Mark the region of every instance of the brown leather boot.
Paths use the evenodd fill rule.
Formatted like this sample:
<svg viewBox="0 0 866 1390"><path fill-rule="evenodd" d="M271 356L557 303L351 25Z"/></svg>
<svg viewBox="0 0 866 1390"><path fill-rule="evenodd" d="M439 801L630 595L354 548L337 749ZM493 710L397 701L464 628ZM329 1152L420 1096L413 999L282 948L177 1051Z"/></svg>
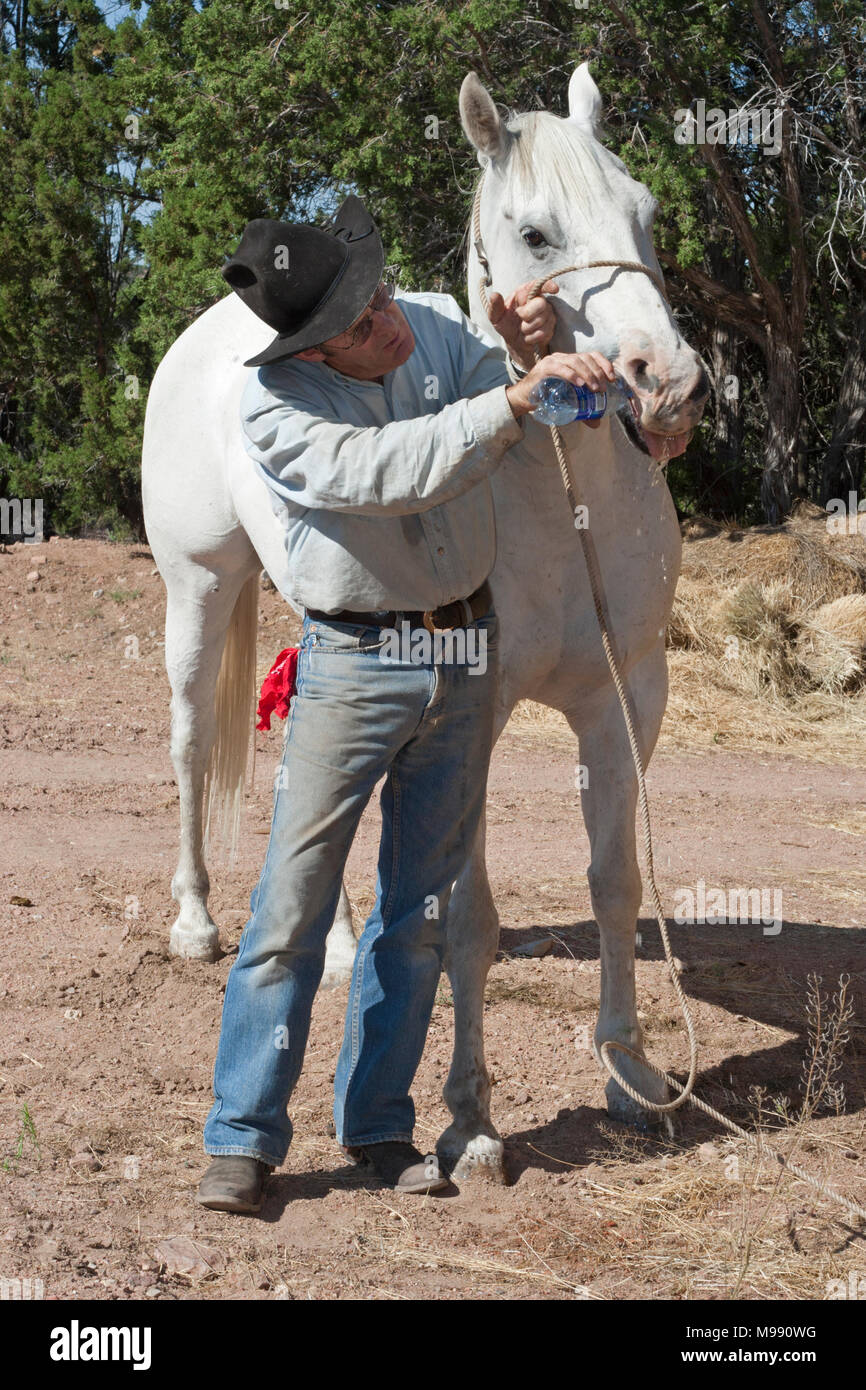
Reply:
<svg viewBox="0 0 866 1390"><path fill-rule="evenodd" d="M197 1196L198 1203L208 1208L221 1211L241 1213L254 1213L259 1211L262 1204L262 1190L265 1177L273 1172L273 1167L255 1158L241 1155L219 1155L214 1157L209 1167L200 1181Z"/></svg>
<svg viewBox="0 0 866 1390"><path fill-rule="evenodd" d="M387 1141L356 1148L341 1147L343 1153L351 1162L371 1167L377 1178L397 1191L411 1193L425 1193L437 1190L448 1185L448 1178L441 1173L436 1153L424 1155L408 1141Z"/></svg>

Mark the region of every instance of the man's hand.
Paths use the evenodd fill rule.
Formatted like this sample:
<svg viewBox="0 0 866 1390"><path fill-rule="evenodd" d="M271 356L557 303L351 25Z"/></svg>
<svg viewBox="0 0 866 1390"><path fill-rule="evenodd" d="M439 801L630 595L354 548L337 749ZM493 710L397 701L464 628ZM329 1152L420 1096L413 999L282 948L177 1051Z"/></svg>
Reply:
<svg viewBox="0 0 866 1390"><path fill-rule="evenodd" d="M542 287L542 293L527 302L527 297L533 282L529 282L517 288L506 302L498 292L490 292L488 317L491 324L503 339L514 362L528 371L535 363L534 347L544 353L553 335L556 321L554 310L543 294L556 294L560 286L553 280L548 280Z"/></svg>
<svg viewBox="0 0 866 1390"><path fill-rule="evenodd" d="M616 374L609 360L598 352L584 353L555 353L542 358L519 383L506 388L506 395L516 419L536 409L529 401L530 392L546 377L555 376L565 379L576 386L585 385L597 392L605 391L608 384L616 379ZM600 420L582 422L594 428L599 426Z"/></svg>

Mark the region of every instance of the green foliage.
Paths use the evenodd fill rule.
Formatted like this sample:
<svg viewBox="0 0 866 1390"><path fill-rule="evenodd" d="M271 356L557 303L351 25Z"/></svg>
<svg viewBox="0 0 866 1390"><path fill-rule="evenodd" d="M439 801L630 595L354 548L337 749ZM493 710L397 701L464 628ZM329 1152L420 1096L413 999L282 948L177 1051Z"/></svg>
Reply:
<svg viewBox="0 0 866 1390"><path fill-rule="evenodd" d="M41 1159L41 1150L33 1118L26 1103L21 1106L19 1122L19 1128L14 1153L5 1157L2 1164L3 1170L8 1173L13 1171L17 1174L18 1164L23 1160L26 1149L30 1149L35 1155L37 1159Z"/></svg>
<svg viewBox="0 0 866 1390"><path fill-rule="evenodd" d="M23 47L1 54L0 160L6 179L0 224L0 400L4 408L0 453L4 490L15 495L43 496L56 523L73 528L99 514L141 525L134 443L143 418L143 402L135 410L122 410L118 401L130 355L129 336L137 315L136 286L139 277L136 169L120 165L119 140L126 109L123 87L113 76L111 50L116 40L91 4L36 7L25 64ZM56 59L55 65L38 66L33 54Z"/></svg>
<svg viewBox="0 0 866 1390"><path fill-rule="evenodd" d="M251 216L318 219L352 188L368 201L405 286L447 289L465 306L463 251L477 162L460 129L456 98L465 72L475 69L503 111L547 108L565 115L567 82L577 62L590 59L605 102L606 140L662 204L655 233L673 285L680 271L733 259L736 245L705 160L673 139L674 113L698 97L724 108L742 104L767 88L767 56L751 0L697 3L676 11L661 0L593 1L585 10L566 0L407 0L403 3L335 0L156 0L111 27L91 0L32 0L21 32L7 19L0 44L0 157L4 180L0 225L0 485L7 494L45 497L50 525L62 531L103 524L122 534L141 535L138 459L147 388L156 365L177 334L226 291L218 269ZM832 381L839 376L853 310L848 296L825 292L832 249L844 272L857 239L856 199L837 206L838 171L815 144L797 162L807 208L805 235L812 278L805 340L803 445L813 478L833 425ZM845 146L844 114L835 88L862 78L862 20L849 0L817 0L768 12L795 104L799 99L824 140ZM786 186L779 161L743 145L726 152L731 178L745 204L762 273L787 294L792 274ZM747 344L742 453L729 497L741 518L758 519L765 413L762 353ZM721 506L712 486L714 437L711 419L690 454L670 466L675 495L683 508ZM707 356L713 305L694 296L678 306L688 338ZM742 292L755 294L754 266L740 257Z"/></svg>

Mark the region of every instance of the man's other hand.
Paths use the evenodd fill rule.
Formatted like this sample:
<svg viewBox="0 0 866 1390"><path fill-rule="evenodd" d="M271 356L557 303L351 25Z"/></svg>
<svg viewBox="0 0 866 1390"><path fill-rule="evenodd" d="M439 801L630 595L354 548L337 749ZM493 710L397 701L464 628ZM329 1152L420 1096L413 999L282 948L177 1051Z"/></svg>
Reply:
<svg viewBox="0 0 866 1390"><path fill-rule="evenodd" d="M555 312L544 295L557 293L560 286L553 280L548 280L542 287L542 293L527 301L533 281L519 286L506 301L497 291L490 292L488 317L491 324L503 339L514 362L528 371L535 365L534 348L544 353L554 333L556 322Z"/></svg>

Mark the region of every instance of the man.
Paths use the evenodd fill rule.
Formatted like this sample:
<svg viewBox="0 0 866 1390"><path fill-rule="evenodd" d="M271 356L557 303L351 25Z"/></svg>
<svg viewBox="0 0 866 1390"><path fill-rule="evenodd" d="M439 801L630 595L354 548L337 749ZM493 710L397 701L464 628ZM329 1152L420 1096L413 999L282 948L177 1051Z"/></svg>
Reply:
<svg viewBox="0 0 866 1390"><path fill-rule="evenodd" d="M382 825L375 902L357 948L335 1085L335 1132L345 1155L402 1192L429 1192L447 1183L433 1154L424 1155L411 1144L415 1116L410 1090L426 1037L441 968L450 887L468 857L482 812L492 739L498 625L487 580L495 559L495 527L489 477L522 433L532 385L551 373L600 389L614 371L601 355L552 355L534 365L533 347L546 348L556 321L547 299L492 295L492 315L511 356L482 336L448 295L396 293L382 277L384 257L378 231L359 198L349 197L327 229L256 219L223 272L229 284L278 334L255 359L241 408L244 444L283 517L294 598L305 611L294 696L287 725L266 859L227 985L214 1079L214 1103L204 1129L205 1151L214 1157L199 1186L199 1202L216 1210L259 1211L264 1177L284 1161L292 1133L286 1106L301 1069L311 1014L347 856L363 811L382 776ZM430 651L393 656L393 631L461 636L446 660Z"/></svg>

